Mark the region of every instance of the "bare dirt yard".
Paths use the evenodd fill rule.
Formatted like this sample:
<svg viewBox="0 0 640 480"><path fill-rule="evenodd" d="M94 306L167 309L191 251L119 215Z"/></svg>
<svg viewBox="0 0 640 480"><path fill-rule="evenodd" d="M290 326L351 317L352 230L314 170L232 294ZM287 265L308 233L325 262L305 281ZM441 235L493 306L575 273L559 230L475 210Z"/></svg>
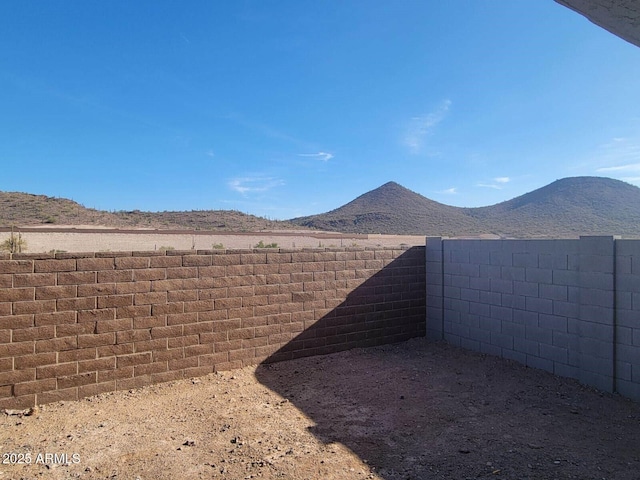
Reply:
<svg viewBox="0 0 640 480"><path fill-rule="evenodd" d="M519 364L416 338L410 342L241 369L132 390L105 394L80 401L46 405L29 416L0 414L0 443L3 454L0 479L254 479L583 479L637 480L640 476L640 405ZM31 465L10 464L28 455Z"/></svg>

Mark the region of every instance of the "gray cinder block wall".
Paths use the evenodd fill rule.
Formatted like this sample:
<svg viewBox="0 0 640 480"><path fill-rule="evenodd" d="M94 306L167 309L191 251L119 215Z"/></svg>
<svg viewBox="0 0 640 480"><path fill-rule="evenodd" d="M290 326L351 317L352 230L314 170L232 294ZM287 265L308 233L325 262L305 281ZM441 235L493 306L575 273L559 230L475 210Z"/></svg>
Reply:
<svg viewBox="0 0 640 480"><path fill-rule="evenodd" d="M631 398L640 399L640 240L616 240L616 249L615 302L616 306L615 327L614 331L616 350L615 364L616 380L616 389L622 394Z"/></svg>
<svg viewBox="0 0 640 480"><path fill-rule="evenodd" d="M427 238L427 336L434 340L442 339L462 347L515 360L532 367L544 369L558 375L570 377L609 392L617 391L631 398L640 399L640 240L617 240L613 237L582 237L575 240L463 240Z"/></svg>

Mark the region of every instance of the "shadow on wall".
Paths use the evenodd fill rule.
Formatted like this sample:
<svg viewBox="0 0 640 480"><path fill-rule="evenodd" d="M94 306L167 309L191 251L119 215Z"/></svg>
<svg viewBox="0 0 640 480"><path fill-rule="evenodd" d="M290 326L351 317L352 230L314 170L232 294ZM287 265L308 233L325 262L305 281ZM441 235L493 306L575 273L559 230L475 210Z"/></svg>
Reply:
<svg viewBox="0 0 640 480"><path fill-rule="evenodd" d="M385 412L380 411L379 388L385 388L385 380L369 373L376 368L376 361L361 362L357 365L349 365L347 354L344 363L333 362L330 368L326 368L327 362L320 359L308 359L294 364L297 370L283 374L290 366L273 365L273 362L336 352L358 347L368 347L398 342L425 335L425 250L422 246L410 249L352 291L342 303L321 318L310 321L304 331L264 361L256 370L256 377L264 385L290 401L317 424L311 431L324 444L339 442L349 448L377 471L383 464L387 470L396 463L399 469L402 461L392 440L395 421L399 422L402 398L397 396L397 405L383 405ZM310 385L322 385L321 391L311 390ZM351 388L354 378L360 380Z"/></svg>

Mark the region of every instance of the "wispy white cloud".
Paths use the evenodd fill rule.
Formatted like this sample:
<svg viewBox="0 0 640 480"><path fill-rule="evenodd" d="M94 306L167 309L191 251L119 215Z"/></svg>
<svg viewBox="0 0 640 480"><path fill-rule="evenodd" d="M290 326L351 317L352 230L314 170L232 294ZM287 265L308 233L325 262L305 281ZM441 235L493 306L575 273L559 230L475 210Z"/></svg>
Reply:
<svg viewBox="0 0 640 480"><path fill-rule="evenodd" d="M305 150L315 149L312 143L306 141L291 135L286 132L265 123L244 118L241 114L233 113L225 117L235 123L255 133L271 139L297 145L297 148Z"/></svg>
<svg viewBox="0 0 640 480"><path fill-rule="evenodd" d="M443 101L434 111L411 118L410 122L403 139L403 143L409 150L413 154L417 154L421 152L426 142L427 137L431 134L433 130L447 115L451 105L451 101L447 99Z"/></svg>
<svg viewBox="0 0 640 480"><path fill-rule="evenodd" d="M436 192L438 193L443 194L458 194L457 187L454 187L440 191Z"/></svg>
<svg viewBox="0 0 640 480"><path fill-rule="evenodd" d="M283 185L286 183L281 179L273 177L254 176L256 177L240 177L229 180L228 183L229 188L243 195L250 193L257 193L264 192Z"/></svg>
<svg viewBox="0 0 640 480"><path fill-rule="evenodd" d="M312 153L298 154L298 156L316 158L324 162L326 162L335 157L334 156L334 155L330 153L324 152L320 152L316 153Z"/></svg>
<svg viewBox="0 0 640 480"><path fill-rule="evenodd" d="M135 123L173 134L176 131L172 127L165 123L157 121L155 117L139 115L139 113L113 107L111 103L100 101L98 96L73 91L73 89L67 90L62 90L50 83L47 83L48 79L44 81L34 78L21 76L0 72L2 81L7 81L15 87L29 94L43 95L67 103L75 108L91 111L98 112L103 115L116 116L127 121ZM127 77L129 83L131 77ZM133 79L139 78L134 75Z"/></svg>
<svg viewBox="0 0 640 480"><path fill-rule="evenodd" d="M598 172L604 173L615 172L625 172L640 171L640 163L634 163L633 164L615 165L617 166L602 167L595 170Z"/></svg>
<svg viewBox="0 0 640 480"><path fill-rule="evenodd" d="M601 145L594 156L589 163L594 170L599 173L611 174L640 171L640 138L626 137L614 137L608 142Z"/></svg>
<svg viewBox="0 0 640 480"><path fill-rule="evenodd" d="M505 176L500 177L494 177L491 183L487 182L480 182L476 184L477 187L497 189L497 190L501 190L505 184L510 182L512 178Z"/></svg>
<svg viewBox="0 0 640 480"><path fill-rule="evenodd" d="M502 187L498 185L494 184L481 183L477 183L476 186L479 187L486 188L490 188L500 190Z"/></svg>
<svg viewBox="0 0 640 480"><path fill-rule="evenodd" d="M640 177L636 177L620 177L620 180L625 181L625 182L640 186Z"/></svg>
<svg viewBox="0 0 640 480"><path fill-rule="evenodd" d="M205 152L205 155L212 158L215 157L215 154L213 150L211 149L210 149Z"/></svg>

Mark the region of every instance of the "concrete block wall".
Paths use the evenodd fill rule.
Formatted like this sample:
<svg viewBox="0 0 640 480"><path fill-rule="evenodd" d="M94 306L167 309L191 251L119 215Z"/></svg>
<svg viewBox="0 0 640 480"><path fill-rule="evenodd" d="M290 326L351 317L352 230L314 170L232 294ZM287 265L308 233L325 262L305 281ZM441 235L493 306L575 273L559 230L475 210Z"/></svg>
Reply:
<svg viewBox="0 0 640 480"><path fill-rule="evenodd" d="M0 408L16 408L62 400L73 400L94 394L241 367L268 359L272 361L400 341L424 334L425 289L424 246L406 250L383 248L359 248L304 250L273 249L222 251L110 252L72 254L0 254Z"/></svg>
<svg viewBox="0 0 640 480"><path fill-rule="evenodd" d="M462 347L515 360L527 365L572 378L606 391L617 391L640 400L638 365L640 361L638 330L640 326L640 241L617 241L612 237L582 237L577 240L455 240L428 238L426 255L428 268L433 271L427 274L427 336L435 340L442 339ZM442 291L441 299L435 298Z"/></svg>
<svg viewBox="0 0 640 480"><path fill-rule="evenodd" d="M616 340L616 387L620 393L631 398L640 399L640 241L634 240L616 240L616 267L615 286L616 314L614 335Z"/></svg>

